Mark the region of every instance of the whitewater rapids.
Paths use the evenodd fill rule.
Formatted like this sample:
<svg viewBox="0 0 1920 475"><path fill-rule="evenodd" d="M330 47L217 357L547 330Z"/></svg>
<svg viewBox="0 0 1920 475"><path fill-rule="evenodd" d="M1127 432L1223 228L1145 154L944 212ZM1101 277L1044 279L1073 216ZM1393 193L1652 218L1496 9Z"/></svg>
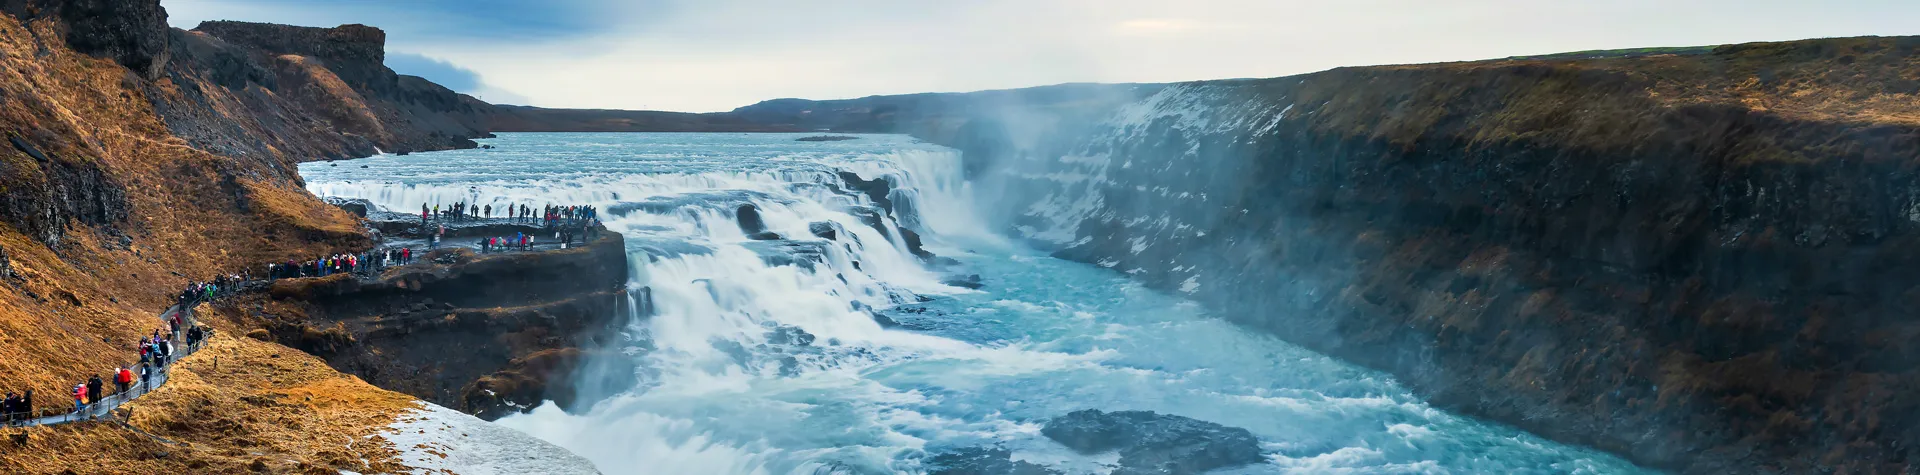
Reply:
<svg viewBox="0 0 1920 475"><path fill-rule="evenodd" d="M922 473L930 456L951 449L996 445L1012 449L1015 457L1069 473L1106 473L1115 457L1076 454L1039 435L1044 420L1081 409L1150 410L1245 428L1260 438L1269 462L1218 473L1639 473L1620 459L1432 409L1382 373L1362 369L1220 321L1187 301L1141 288L1111 269L1059 260L1000 237L980 211L993 197L972 195L958 152L900 136L868 135L842 142L796 142L789 134L501 134L492 148L301 165L310 191L322 196L359 198L400 213L437 203L596 205L611 228L627 237L631 274L624 352L641 367L638 387L581 389L608 398L577 415L547 405L498 422L585 456L604 473L691 474ZM841 174L890 182L894 214L875 226L858 214L876 203ZM734 215L746 203L754 206L781 241L750 241ZM928 251L959 262L931 263L912 254L905 243L903 226L925 236ZM982 275L985 288L972 290L946 285L955 275ZM841 236L832 242L813 235L814 223L829 223ZM882 328L868 308L903 323L903 328Z"/></svg>

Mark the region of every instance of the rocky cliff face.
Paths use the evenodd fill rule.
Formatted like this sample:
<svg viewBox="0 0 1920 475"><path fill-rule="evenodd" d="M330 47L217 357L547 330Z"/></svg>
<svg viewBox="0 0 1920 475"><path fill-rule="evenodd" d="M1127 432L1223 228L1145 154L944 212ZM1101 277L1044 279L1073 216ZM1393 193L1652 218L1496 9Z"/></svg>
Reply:
<svg viewBox="0 0 1920 475"><path fill-rule="evenodd" d="M1579 60L1539 60L1344 69L1289 78L1173 85L1142 100L1086 109L1106 118L1084 125L1035 108L943 115L977 132L934 139L964 148L985 179L1002 183L1008 226L1067 257L1123 271L1150 285L1203 302L1227 318L1333 355L1392 372L1437 403L1562 440L1605 448L1642 463L1694 473L1851 471L1898 474L1919 453L1920 401L1910 389L1920 383L1920 351L1901 343L1920 335L1915 309L1920 263L1920 189L1913 186L1920 150L1919 38L1866 38L1720 47L1698 55Z"/></svg>
<svg viewBox="0 0 1920 475"><path fill-rule="evenodd" d="M396 76L379 65L378 32L369 28L297 29L226 24L212 28L235 39L167 28L158 0L0 0L0 182L0 332L8 341L0 347L0 387L9 392L35 391L42 411L61 411L60 395L74 383L135 360L135 342L161 324L155 317L187 283L277 262L365 248L372 243L361 222L305 192L292 165L302 160L359 156L385 150L430 150L470 145L483 104L417 78ZM387 424L414 402L407 396L375 390L312 360L273 343L236 342L256 316L239 311L202 314L224 336L218 359L185 362L167 388L134 404L141 412L119 424L81 424L31 432L31 440L0 455L0 472L51 473L69 469L115 472L135 465L173 472L405 471L390 460L392 449L362 437ZM572 359L559 355L499 369L559 373ZM511 309L513 328L532 328L559 311ZM555 264L571 275L544 274L556 281L592 275L593 269ZM430 293L472 284L454 272ZM396 352L395 368L422 360L421 354ZM582 297L580 316L608 305ZM533 331L493 327L494 331L536 340ZM512 397L553 393L530 384ZM482 347L472 358L492 358L496 350ZM293 40L274 42L273 34L293 35ZM561 307L561 298L534 297Z"/></svg>
<svg viewBox="0 0 1920 475"><path fill-rule="evenodd" d="M0 314L0 331L19 339L0 351L16 368L0 375L0 387L50 391L121 361L139 335L151 329L153 316L191 279L202 279L252 263L367 242L350 217L304 195L291 171L275 167L285 156L250 157L212 154L185 146L169 129L152 94L177 84L154 73L179 68L167 48L164 11L154 2L45 1L0 2L0 87L0 137L0 244Z"/></svg>
<svg viewBox="0 0 1920 475"><path fill-rule="evenodd" d="M166 11L156 2L107 0L0 0L0 9L23 23L49 19L65 30L63 39L75 51L114 60L146 79L156 79L168 62Z"/></svg>
<svg viewBox="0 0 1920 475"><path fill-rule="evenodd" d="M604 397L605 388L628 388L633 382L580 380L575 376L589 364L631 364L631 360L613 351L623 344L608 339L617 337L625 319L626 254L622 237L605 231L600 239L573 249L526 253L478 255L463 249L428 254L422 264L392 270L371 281L341 274L319 279L295 279L276 282L266 296L234 303L233 311L247 313L253 325L268 329L271 339L319 356L341 371L357 375L374 384L491 419L531 408L550 400L571 411ZM624 371L595 371L591 374L635 374L630 368Z"/></svg>
<svg viewBox="0 0 1920 475"><path fill-rule="evenodd" d="M173 63L167 84L156 85L155 101L174 133L200 148L241 156L289 156L296 160L334 159L371 155L379 151L404 152L474 147L471 138L485 136L484 121L492 106L416 77L397 75L384 66L384 31L361 25L319 28L236 22L208 22L191 31L174 31L170 34Z"/></svg>

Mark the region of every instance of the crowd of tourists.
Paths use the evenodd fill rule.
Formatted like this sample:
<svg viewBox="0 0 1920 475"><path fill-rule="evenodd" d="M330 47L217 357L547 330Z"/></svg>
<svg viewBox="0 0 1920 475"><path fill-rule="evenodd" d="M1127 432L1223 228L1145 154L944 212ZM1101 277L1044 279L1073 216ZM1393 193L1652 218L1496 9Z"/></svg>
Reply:
<svg viewBox="0 0 1920 475"><path fill-rule="evenodd" d="M551 230L566 227L572 227L584 225L599 219L597 208L590 206L547 206L541 216L541 222L544 227Z"/></svg>
<svg viewBox="0 0 1920 475"><path fill-rule="evenodd" d="M284 263L269 264L265 272L269 280L309 277L324 277L342 273L370 275L379 273L389 267L409 264L415 261L417 254L410 246L396 249L390 248L357 253L340 253L304 261L288 261Z"/></svg>
<svg viewBox="0 0 1920 475"><path fill-rule="evenodd" d="M423 203L421 216L423 226L430 220L439 221L464 221L476 216L490 217L492 208L490 204L484 208L458 201L450 206L443 207L437 204L430 205Z"/></svg>
<svg viewBox="0 0 1920 475"><path fill-rule="evenodd" d="M251 280L250 272L246 274L224 274L206 282L190 282L176 298L176 304L184 305L191 301L211 301L217 298L232 294L243 283Z"/></svg>
<svg viewBox="0 0 1920 475"><path fill-rule="evenodd" d="M115 367L105 378L95 375L72 387L74 413L84 417L94 416L96 411L87 410L105 401L123 400L151 389L151 385L180 357L198 350L212 335L212 329L191 322L189 308L235 293L253 279L248 270L240 274L224 274L205 282L191 282L177 297L177 310L168 315L166 329L155 329L138 342L138 363ZM599 224L598 210L590 206L546 206L538 209L525 205L510 205L499 208L457 203L447 208L423 205L422 219L465 220L477 217L492 219L497 211L511 222L536 224L555 235L551 238L564 248L577 240L594 240ZM267 264L265 276L268 280L289 278L320 277L343 273L375 274L388 267L414 263L419 255L410 247L331 255L305 261ZM34 392L28 389L23 393L8 392L0 402L0 421L10 425L34 420ZM535 234L518 232L511 236L484 238L477 243L482 253L532 249L536 242ZM429 236L429 246L436 248L446 230L444 223Z"/></svg>
<svg viewBox="0 0 1920 475"><path fill-rule="evenodd" d="M525 204L508 204L497 208L491 204L479 205L462 202L457 202L449 206L422 204L421 213L422 225L437 221L466 221L476 219L493 219L497 216L510 222L539 224L549 228L556 228L599 218L597 207L578 205L567 206L549 205L537 209Z"/></svg>
<svg viewBox="0 0 1920 475"><path fill-rule="evenodd" d="M516 232L514 235L482 238L476 243L481 253L495 253L509 251L529 251L536 245L537 239L535 235L524 232ZM588 219L574 222L579 226L571 225L547 228L555 233L551 239L562 249L570 247L575 243L591 241L597 234L597 221Z"/></svg>
<svg viewBox="0 0 1920 475"><path fill-rule="evenodd" d="M211 281L191 283L181 294L176 310L167 315L167 328L155 328L138 342L138 360L135 364L117 366L103 378L97 374L73 386L71 390L74 405L72 412L82 417L95 417L97 412L88 410L103 402L122 401L150 390L155 379L180 357L198 350L213 332L210 327L200 326L191 319L189 308L227 294L246 278L242 275L222 275ZM0 402L0 420L9 425L25 423L35 419L33 391L29 389L22 394L8 392Z"/></svg>

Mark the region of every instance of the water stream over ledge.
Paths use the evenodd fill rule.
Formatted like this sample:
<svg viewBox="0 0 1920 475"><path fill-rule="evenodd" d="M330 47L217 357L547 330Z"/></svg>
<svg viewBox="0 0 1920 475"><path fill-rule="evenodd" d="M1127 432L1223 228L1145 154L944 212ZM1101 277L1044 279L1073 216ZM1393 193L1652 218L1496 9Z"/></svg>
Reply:
<svg viewBox="0 0 1920 475"><path fill-rule="evenodd" d="M799 142L784 134L502 134L493 148L301 165L310 190L319 195L360 198L401 213L434 203L597 205L606 212L608 227L628 237L632 295L650 295L650 315L634 315L625 349L642 367L639 388L590 388L614 395L581 415L548 406L499 421L588 457L605 473L921 473L931 453L1000 444L1019 458L1069 473L1106 473L1113 455L1079 455L1039 435L1044 420L1082 409L1159 411L1247 429L1259 437L1270 462L1216 473L1639 473L1643 471L1612 456L1434 410L1381 373L1359 368L1220 321L1190 302L1141 288L1109 269L1055 259L1000 238L976 216L957 152L899 136L867 136L841 142ZM840 174L871 180L889 178L895 219L862 219L875 201ZM751 203L780 241L751 241L734 216ZM958 263L925 263L904 243L902 223L925 234L927 250ZM976 291L942 284L956 275L980 274L985 287ZM875 309L904 326L886 330L864 309ZM815 235L819 222L836 231L833 241Z"/></svg>

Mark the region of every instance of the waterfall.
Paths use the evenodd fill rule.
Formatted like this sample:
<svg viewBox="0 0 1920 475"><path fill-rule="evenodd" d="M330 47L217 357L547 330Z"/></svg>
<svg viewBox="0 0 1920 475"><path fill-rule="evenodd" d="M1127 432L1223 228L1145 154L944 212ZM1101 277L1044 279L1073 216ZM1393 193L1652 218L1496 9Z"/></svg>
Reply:
<svg viewBox="0 0 1920 475"><path fill-rule="evenodd" d="M318 195L361 199L402 215L436 204L598 206L608 227L626 237L630 277L618 309L627 320L617 349L639 369L632 387L589 387L619 378L580 377L580 393L608 397L574 414L548 404L498 422L585 455L605 473L845 474L926 472L930 456L959 447L1000 446L1018 458L1073 473L1109 472L1114 457L1073 453L1039 435L1045 419L1082 409L1158 411L1246 427L1261 438L1274 464L1308 470L1419 471L1419 467L1481 471L1589 472L1616 462L1433 410L1388 379L1205 316L1196 305L1142 288L1112 271L1053 258L1002 239L974 208L979 203L1009 203L1023 196L977 196L956 151L897 136L862 136L859 140L800 144L786 134L504 134L491 150L384 156L356 161L365 167L302 166L310 190ZM1103 192L1136 176L1121 156L1091 144L1077 153L1014 170L1051 185L1019 190L1047 195L1031 208L1027 239L1067 245L1090 238L1082 224L1119 217ZM1134 119L1116 119L1110 143L1129 147L1128 126L1163 120L1187 97L1176 93L1141 106ZM1140 229L1200 234L1180 219L1128 216ZM986 288L973 291L946 284L959 276L978 274ZM918 234L939 258L916 256L907 237ZM903 328L884 328L875 314L897 319ZM1483 451L1523 454L1490 462ZM1432 446L1476 448L1435 455Z"/></svg>

